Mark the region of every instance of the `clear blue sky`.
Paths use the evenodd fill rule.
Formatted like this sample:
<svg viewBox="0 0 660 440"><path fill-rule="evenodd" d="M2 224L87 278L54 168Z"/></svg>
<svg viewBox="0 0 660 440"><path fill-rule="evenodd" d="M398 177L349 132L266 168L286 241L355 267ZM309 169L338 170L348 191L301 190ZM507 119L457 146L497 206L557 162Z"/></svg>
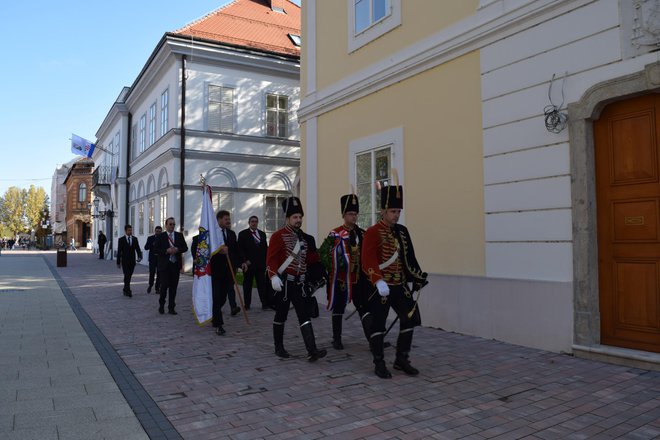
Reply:
<svg viewBox="0 0 660 440"><path fill-rule="evenodd" d="M71 132L93 141L96 132L122 88L130 86L165 32L173 31L229 2L229 0L195 0L190 2L178 0L118 0L110 2L73 0L57 1L38 0L34 1L4 1L0 3L5 49L0 71L0 197L11 185L29 189L30 184L41 186L50 194L51 178L57 164L65 163L75 157L70 150Z"/></svg>

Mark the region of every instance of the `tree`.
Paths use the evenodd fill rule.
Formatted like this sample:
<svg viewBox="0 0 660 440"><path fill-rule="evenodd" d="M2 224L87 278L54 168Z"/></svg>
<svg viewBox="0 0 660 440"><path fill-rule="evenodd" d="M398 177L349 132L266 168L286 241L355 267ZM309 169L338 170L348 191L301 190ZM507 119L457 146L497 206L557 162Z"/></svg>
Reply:
<svg viewBox="0 0 660 440"><path fill-rule="evenodd" d="M25 201L28 192L17 187L13 186L8 188L3 197L2 210L0 213L0 220L4 225L12 234L14 238L21 232L25 231L27 226L25 216Z"/></svg>
<svg viewBox="0 0 660 440"><path fill-rule="evenodd" d="M25 203L25 216L28 228L36 231L40 226L42 221L47 195L45 191L41 186L37 188L32 184L27 192Z"/></svg>

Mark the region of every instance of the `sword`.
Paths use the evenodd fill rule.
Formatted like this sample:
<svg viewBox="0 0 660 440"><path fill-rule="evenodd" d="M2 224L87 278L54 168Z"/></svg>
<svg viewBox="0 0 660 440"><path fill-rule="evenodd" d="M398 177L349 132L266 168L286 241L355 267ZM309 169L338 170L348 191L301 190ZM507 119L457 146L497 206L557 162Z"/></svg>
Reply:
<svg viewBox="0 0 660 440"><path fill-rule="evenodd" d="M428 285L428 281L424 281L426 282L417 290L418 294L416 301L414 303L413 307L409 313L407 315L408 319L412 318L417 307L417 304L421 295L421 292L426 285ZM389 333L392 328L399 319L398 313L395 319L390 325L384 334L384 338ZM415 292L414 290L413 293Z"/></svg>

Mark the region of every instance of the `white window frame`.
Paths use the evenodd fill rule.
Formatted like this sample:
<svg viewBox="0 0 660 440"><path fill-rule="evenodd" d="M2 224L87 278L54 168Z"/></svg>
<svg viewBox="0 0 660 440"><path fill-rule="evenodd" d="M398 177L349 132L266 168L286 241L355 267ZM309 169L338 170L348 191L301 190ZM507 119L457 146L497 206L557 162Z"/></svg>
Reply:
<svg viewBox="0 0 660 440"><path fill-rule="evenodd" d="M139 124L139 134L138 138L139 146L138 151L140 154L144 152L146 147L146 112L140 117Z"/></svg>
<svg viewBox="0 0 660 440"><path fill-rule="evenodd" d="M169 89L165 89L161 96L160 102L161 104L161 110L160 133L160 137L164 136L168 130L168 122L169 100Z"/></svg>
<svg viewBox="0 0 660 440"><path fill-rule="evenodd" d="M389 130L354 140L349 142L349 180L357 189L356 157L357 155L387 147L391 147L391 167L397 170L398 184L404 186L404 192L405 194L403 152L403 127L398 127ZM405 209L401 211L400 222L405 224ZM379 207L375 207L374 211L378 213ZM372 224L377 220L374 218ZM372 200L375 202L375 196ZM405 207L405 198L404 200L404 209Z"/></svg>
<svg viewBox="0 0 660 440"><path fill-rule="evenodd" d="M149 200L148 211L148 233L151 234L155 227L155 198L154 200L153 198Z"/></svg>
<svg viewBox="0 0 660 440"><path fill-rule="evenodd" d="M159 198L159 204L160 224L164 229L165 221L169 216L167 214L167 208L168 198L167 194L162 194Z"/></svg>
<svg viewBox="0 0 660 440"><path fill-rule="evenodd" d="M136 206L134 205L130 207L130 223L129 223L133 228L135 225L135 220Z"/></svg>
<svg viewBox="0 0 660 440"><path fill-rule="evenodd" d="M386 16L378 21L373 23L364 30L358 33L355 32L355 6L356 0L347 0L348 16L348 52L350 53L369 43L397 27L401 24L401 0L390 0L390 14Z"/></svg>
<svg viewBox="0 0 660 440"><path fill-rule="evenodd" d="M260 222L262 228L268 237L274 232L284 226L285 222L285 215L282 209L281 204L282 200L287 198L288 196L284 195L272 194L265 194L263 200L263 211L262 216ZM273 211L274 217L275 215L276 226L274 230L271 230L268 226L270 216L268 212L267 203L267 198L271 198L275 199L275 206Z"/></svg>
<svg viewBox="0 0 660 440"><path fill-rule="evenodd" d="M131 141L132 145L131 146L131 159L135 159L137 157L138 153L138 146L137 142L138 136L138 125L137 123L132 125Z"/></svg>
<svg viewBox="0 0 660 440"><path fill-rule="evenodd" d="M269 92L264 93L264 106L265 110L264 119L264 135L267 137L272 137L282 139L287 139L290 134L289 126L290 106L291 99L288 95ZM272 135L268 134L268 110L276 112L276 129L275 127L276 134ZM284 136L279 135L280 124L279 123L279 117L282 112L286 114L286 121L284 129L285 131ZM267 103L269 95L275 97L278 105L276 108L269 108ZM286 98L286 109L279 109L279 98Z"/></svg>
<svg viewBox="0 0 660 440"><path fill-rule="evenodd" d="M140 236L144 235L144 210L145 206L144 202L140 202L138 210L138 233Z"/></svg>
<svg viewBox="0 0 660 440"><path fill-rule="evenodd" d="M117 131L115 135L113 146L114 147L109 150L112 152L111 165L116 168L119 164L120 139L120 131Z"/></svg>
<svg viewBox="0 0 660 440"><path fill-rule="evenodd" d="M222 84L206 83L206 104L205 108L206 112L206 129L211 132L218 133L236 133L237 103L237 88L234 86L226 84ZM232 104L231 102L232 109L231 120L232 126L230 130L222 130L222 105L223 101L221 101L220 112L220 117L219 130L210 130L211 123L210 125L211 118L210 103L211 87L218 87L222 89L232 89Z"/></svg>
<svg viewBox="0 0 660 440"><path fill-rule="evenodd" d="M149 146L153 145L156 141L156 121L157 105L155 101L150 107L149 112Z"/></svg>

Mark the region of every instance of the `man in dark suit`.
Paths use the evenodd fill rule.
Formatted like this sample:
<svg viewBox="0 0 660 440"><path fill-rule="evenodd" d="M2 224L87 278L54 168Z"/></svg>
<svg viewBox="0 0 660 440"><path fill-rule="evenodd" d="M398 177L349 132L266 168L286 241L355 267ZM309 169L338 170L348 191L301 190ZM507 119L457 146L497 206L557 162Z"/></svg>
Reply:
<svg viewBox="0 0 660 440"><path fill-rule="evenodd" d="M125 296L132 297L132 293L130 287L130 282L136 263L141 261L142 257L142 253L137 238L132 236L132 225L125 225L125 236L120 237L118 241L117 262L117 266L122 268L124 275L124 284L123 293Z"/></svg>
<svg viewBox="0 0 660 440"><path fill-rule="evenodd" d="M234 288L234 280L231 271L236 271L241 265L242 258L240 256L237 240L235 232L231 230L231 217L228 211L222 210L217 213L216 218L221 229L225 245L220 251L211 258L212 293L213 297L213 325L216 329L216 334L221 335L225 333L223 326L224 323L221 308L229 298L231 310L231 315L233 316L239 313L241 309L236 304Z"/></svg>
<svg viewBox="0 0 660 440"><path fill-rule="evenodd" d="M243 291L245 307L249 310L251 303L253 279L256 279L257 289L263 310L269 309L267 297L267 288L265 274L266 267L267 243L266 236L264 232L258 229L258 223L259 221L257 216L251 216L249 219L249 228L240 232L238 236L238 243L240 254L244 259L244 263L247 268L244 272Z"/></svg>
<svg viewBox="0 0 660 440"><path fill-rule="evenodd" d="M107 238L106 237L102 231L99 231L98 237L97 240L99 251L99 259L104 259L104 256L105 246L107 242Z"/></svg>
<svg viewBox="0 0 660 440"><path fill-rule="evenodd" d="M157 272L157 256L153 249L156 237L162 232L162 226L156 226L154 231L154 235L148 237L145 246L145 250L149 251L148 259L149 265L149 283L147 293L150 293L154 284L154 277L155 279L155 284L156 292L159 292L160 282L160 277L156 276Z"/></svg>
<svg viewBox="0 0 660 440"><path fill-rule="evenodd" d="M175 301L183 255L189 249L182 234L174 231L175 225L175 221L173 217L169 217L166 221L165 227L166 231L156 236L154 243L153 249L157 257L158 276L160 280L159 314L164 314L164 308L167 298L168 309L168 313L174 315L178 314L175 310L176 305Z"/></svg>

